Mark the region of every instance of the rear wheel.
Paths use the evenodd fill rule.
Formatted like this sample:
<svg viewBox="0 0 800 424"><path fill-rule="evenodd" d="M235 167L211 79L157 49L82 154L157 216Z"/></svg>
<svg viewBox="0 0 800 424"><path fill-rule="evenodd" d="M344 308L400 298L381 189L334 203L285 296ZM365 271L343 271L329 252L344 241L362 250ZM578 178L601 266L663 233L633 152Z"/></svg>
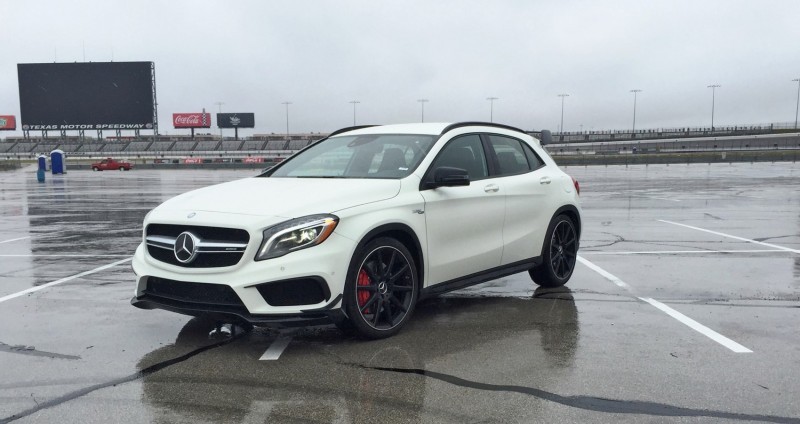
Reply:
<svg viewBox="0 0 800 424"><path fill-rule="evenodd" d="M119 171L124 171L127 170L123 167L119 167Z"/></svg>
<svg viewBox="0 0 800 424"><path fill-rule="evenodd" d="M92 170L96 172L97 171L99 171L99 168L97 167L92 167Z"/></svg>
<svg viewBox="0 0 800 424"><path fill-rule="evenodd" d="M534 283L544 287L556 287L564 285L570 278L575 267L578 247L578 239L575 225L567 215L558 215L551 223L548 230L542 252L543 263L528 271Z"/></svg>
<svg viewBox="0 0 800 424"><path fill-rule="evenodd" d="M388 337L398 333L411 316L418 297L417 269L407 248L400 242L392 238L379 238L370 242L358 251L352 259L345 288L344 306L350 322L358 333L366 337L375 339Z"/></svg>

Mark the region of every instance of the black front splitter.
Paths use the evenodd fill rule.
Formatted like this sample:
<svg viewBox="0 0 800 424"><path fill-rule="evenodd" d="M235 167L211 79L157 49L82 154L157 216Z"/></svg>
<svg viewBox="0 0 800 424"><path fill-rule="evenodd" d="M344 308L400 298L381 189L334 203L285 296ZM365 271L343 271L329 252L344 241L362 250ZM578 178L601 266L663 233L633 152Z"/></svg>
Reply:
<svg viewBox="0 0 800 424"><path fill-rule="evenodd" d="M246 323L256 326L285 328L286 327L300 327L332 324L346 319L344 312L340 309L331 307L339 302L341 296L337 297L327 305L319 309L305 310L301 313L291 314L250 314L245 308L227 305L201 304L159 297L147 294L131 298L131 305L141 309L160 309L191 316L200 317L208 317L222 322L239 323Z"/></svg>

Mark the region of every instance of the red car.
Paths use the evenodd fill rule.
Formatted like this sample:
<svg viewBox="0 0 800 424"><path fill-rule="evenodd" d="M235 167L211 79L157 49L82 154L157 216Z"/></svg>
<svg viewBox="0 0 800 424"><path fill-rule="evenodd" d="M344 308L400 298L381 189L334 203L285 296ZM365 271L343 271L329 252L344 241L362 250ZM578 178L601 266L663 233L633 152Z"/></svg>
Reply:
<svg viewBox="0 0 800 424"><path fill-rule="evenodd" d="M133 165L128 162L118 162L111 158L108 158L96 163L93 163L91 166L93 171L115 170L124 171L128 171L132 169Z"/></svg>

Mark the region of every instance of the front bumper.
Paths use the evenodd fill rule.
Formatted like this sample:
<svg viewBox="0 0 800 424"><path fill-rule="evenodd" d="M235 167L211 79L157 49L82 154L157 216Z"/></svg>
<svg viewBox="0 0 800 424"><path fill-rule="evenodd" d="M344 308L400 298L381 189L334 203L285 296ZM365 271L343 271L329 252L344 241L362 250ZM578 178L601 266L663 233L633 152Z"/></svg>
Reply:
<svg viewBox="0 0 800 424"><path fill-rule="evenodd" d="M183 268L158 261L148 255L146 246L142 244L137 249L132 262L132 267L137 279L137 286L131 302L134 306L144 309L162 309L193 316L204 315L218 316L222 319L261 325L313 325L332 322L341 318L341 300L350 259L356 246L354 241L334 233L323 244L294 252L281 257L262 261L255 261L254 257L261 239L251 240L239 263L232 266L216 268ZM324 294L314 303L281 303L271 305L259 289L270 284L288 284L293 281L314 279L324 283ZM211 302L195 299L190 296L174 296L155 293L148 289L148 282L154 279L165 280L170 284L181 285L190 285L204 289L203 285L222 286L231 293L225 302Z"/></svg>

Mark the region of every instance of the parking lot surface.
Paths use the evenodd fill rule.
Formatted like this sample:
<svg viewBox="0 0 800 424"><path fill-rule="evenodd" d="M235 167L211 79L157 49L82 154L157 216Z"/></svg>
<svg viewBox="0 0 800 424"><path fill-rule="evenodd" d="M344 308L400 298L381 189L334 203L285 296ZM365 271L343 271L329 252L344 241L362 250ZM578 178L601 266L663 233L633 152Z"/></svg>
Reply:
<svg viewBox="0 0 800 424"><path fill-rule="evenodd" d="M322 422L757 422L800 423L800 165L789 163L565 167L581 184L584 221L579 264L568 286L558 289L536 289L527 274L518 274L421 302L408 326L397 337L367 342L330 326L283 330L258 328L249 333L235 327L215 328L215 323L157 310L138 310L129 304L135 286L129 259L141 238L141 222L147 211L168 198L191 189L253 175L253 171L175 171L139 170L127 173L73 171L38 184L32 168L0 174L0 423L11 422Z"/></svg>

